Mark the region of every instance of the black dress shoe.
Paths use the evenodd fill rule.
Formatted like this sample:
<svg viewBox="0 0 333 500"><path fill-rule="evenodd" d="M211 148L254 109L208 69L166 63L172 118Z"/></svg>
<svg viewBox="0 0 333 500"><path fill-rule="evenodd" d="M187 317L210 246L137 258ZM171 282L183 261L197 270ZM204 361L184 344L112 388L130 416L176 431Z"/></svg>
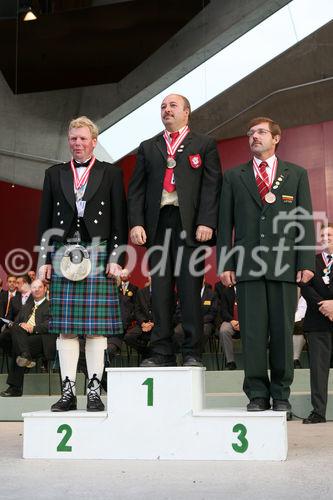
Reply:
<svg viewBox="0 0 333 500"><path fill-rule="evenodd" d="M269 399L265 398L258 398L260 397L251 399L247 406L247 411L264 411L270 409L270 404Z"/></svg>
<svg viewBox="0 0 333 500"><path fill-rule="evenodd" d="M104 411L105 407L100 397L100 382L95 373L92 378L90 380L87 387L88 388L87 399L87 411L90 412Z"/></svg>
<svg viewBox="0 0 333 500"><path fill-rule="evenodd" d="M20 389L14 386L9 386L6 390L1 392L0 395L2 397L21 397L22 395L22 389Z"/></svg>
<svg viewBox="0 0 333 500"><path fill-rule="evenodd" d="M276 411L283 411L290 412L291 410L291 406L288 400L283 400L273 399L273 410Z"/></svg>
<svg viewBox="0 0 333 500"><path fill-rule="evenodd" d="M203 367L203 365L201 361L197 358L191 355L188 355L184 357L183 364L184 367Z"/></svg>
<svg viewBox="0 0 333 500"><path fill-rule="evenodd" d="M226 365L226 370L236 370L237 368L237 366L235 362L233 360L232 362L228 362Z"/></svg>
<svg viewBox="0 0 333 500"><path fill-rule="evenodd" d="M298 359L294 359L294 368L297 369L302 368L300 361Z"/></svg>
<svg viewBox="0 0 333 500"><path fill-rule="evenodd" d="M172 366L176 366L176 359L174 355L164 355L156 354L152 356L148 358L147 358L141 362L140 367L157 367Z"/></svg>
<svg viewBox="0 0 333 500"><path fill-rule="evenodd" d="M304 419L303 420L303 424L311 424L324 423L326 422L326 418L320 415L313 411L312 411L308 417Z"/></svg>
<svg viewBox="0 0 333 500"><path fill-rule="evenodd" d="M51 406L51 412L63 412L77 409L77 399L73 392L73 387L75 386L75 382L70 381L67 376L63 382L62 394L61 398L57 402Z"/></svg>

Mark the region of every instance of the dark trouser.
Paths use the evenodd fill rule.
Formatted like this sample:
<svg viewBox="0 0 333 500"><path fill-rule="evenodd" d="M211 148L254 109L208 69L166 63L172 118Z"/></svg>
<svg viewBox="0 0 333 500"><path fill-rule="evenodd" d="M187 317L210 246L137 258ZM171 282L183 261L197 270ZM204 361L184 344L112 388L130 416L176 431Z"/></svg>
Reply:
<svg viewBox="0 0 333 500"><path fill-rule="evenodd" d="M147 347L151 336L151 332L142 332L141 326L135 326L132 328L128 329L124 337L125 343L130 347L134 348L137 352L143 356L148 356L149 351L148 347Z"/></svg>
<svg viewBox="0 0 333 500"><path fill-rule="evenodd" d="M311 401L314 411L323 417L325 417L326 413L328 386L328 382L330 367L330 363L332 350L333 336L332 332L321 331L319 332L307 332L306 337L308 344L309 353L310 373L311 397Z"/></svg>
<svg viewBox="0 0 333 500"><path fill-rule="evenodd" d="M17 356L23 353L27 353L33 358L34 358L43 354L43 344L41 335L33 334L29 334L21 327L14 325L11 330L12 340L12 360L7 379L7 384L22 389L25 370L24 368L17 366L16 361Z"/></svg>
<svg viewBox="0 0 333 500"><path fill-rule="evenodd" d="M242 343L244 352L244 367L245 375L243 389L249 399L260 397L287 400L290 394L290 386L293 380L293 348L292 337L297 298L297 291L295 283L263 280L240 282L237 285L238 309ZM267 345L269 339L269 361L271 372L271 379L268 378L267 353Z"/></svg>
<svg viewBox="0 0 333 500"><path fill-rule="evenodd" d="M203 271L205 264L204 260L194 267L199 276L191 276L189 265L193 252L198 252L197 248L185 246L184 240L180 238L182 226L178 207L168 206L161 209L155 241L155 245L163 245L167 229L171 230L171 237L169 246L164 256L165 264L165 271L157 272L152 272L152 308L155 325L151 336L150 345L153 354L170 355L174 353L172 340L173 334L173 319L175 304L175 286L176 284L180 304L182 323L185 335L182 351L184 356L191 354L199 357L201 353L201 347L203 332L203 321L201 307L201 298L200 294L203 276ZM154 251L150 258L150 269L153 271L154 267L159 265L161 261L161 251ZM183 251L178 276L174 275L177 268L177 253L180 256ZM200 255L204 254L204 250L200 250Z"/></svg>
<svg viewBox="0 0 333 500"><path fill-rule="evenodd" d="M179 352L181 351L185 336L185 333L181 323L179 323L174 329L173 343L175 352ZM210 336L212 336L214 329L214 325L211 323L204 323L203 328L203 334L201 348L201 352L204 352L205 348Z"/></svg>

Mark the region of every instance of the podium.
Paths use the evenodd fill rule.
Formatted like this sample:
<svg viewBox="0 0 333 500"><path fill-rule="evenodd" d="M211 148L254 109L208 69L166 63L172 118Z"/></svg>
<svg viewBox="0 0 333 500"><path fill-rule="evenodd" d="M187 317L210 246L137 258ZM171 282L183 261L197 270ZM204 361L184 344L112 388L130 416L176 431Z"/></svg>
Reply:
<svg viewBox="0 0 333 500"><path fill-rule="evenodd" d="M59 413L47 411L24 413L24 458L73 459L131 459L212 460L285 460L287 456L287 436L286 413L269 411L248 413L245 409L204 409L205 381L205 369L194 367L158 367L156 368L113 368L107 369L108 384L107 411L94 413L81 410Z"/></svg>

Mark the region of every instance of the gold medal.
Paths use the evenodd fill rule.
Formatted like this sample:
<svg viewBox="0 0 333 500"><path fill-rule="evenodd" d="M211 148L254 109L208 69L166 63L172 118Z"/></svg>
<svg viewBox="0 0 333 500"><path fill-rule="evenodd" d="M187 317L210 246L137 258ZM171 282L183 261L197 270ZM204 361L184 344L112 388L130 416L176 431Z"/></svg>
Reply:
<svg viewBox="0 0 333 500"><path fill-rule="evenodd" d="M265 195L265 197L264 198L267 203L271 204L275 202L276 201L276 197L275 194L270 191Z"/></svg>

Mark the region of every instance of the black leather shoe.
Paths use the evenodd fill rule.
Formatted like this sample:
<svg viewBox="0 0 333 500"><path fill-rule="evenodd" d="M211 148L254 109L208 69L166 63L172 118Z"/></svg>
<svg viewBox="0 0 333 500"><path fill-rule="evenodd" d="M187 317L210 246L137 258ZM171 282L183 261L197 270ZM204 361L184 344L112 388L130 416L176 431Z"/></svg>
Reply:
<svg viewBox="0 0 333 500"><path fill-rule="evenodd" d="M228 362L226 365L226 370L236 370L237 368L237 367L236 363L232 361L233 362Z"/></svg>
<svg viewBox="0 0 333 500"><path fill-rule="evenodd" d="M20 389L14 386L9 386L6 390L1 392L0 395L2 397L21 397L22 395L22 389Z"/></svg>
<svg viewBox="0 0 333 500"><path fill-rule="evenodd" d="M313 411L312 411L308 417L304 419L303 420L303 424L311 424L324 423L326 422L326 418L320 415Z"/></svg>
<svg viewBox="0 0 333 500"><path fill-rule="evenodd" d="M184 367L203 367L203 365L200 360L193 356L189 355L188 355L184 357L183 364Z"/></svg>
<svg viewBox="0 0 333 500"><path fill-rule="evenodd" d="M294 359L294 369L298 369L302 368L300 361L298 359Z"/></svg>
<svg viewBox="0 0 333 500"><path fill-rule="evenodd" d="M163 355L157 354L147 358L141 362L140 367L155 367L172 366L176 366L176 359L174 355Z"/></svg>
<svg viewBox="0 0 333 500"><path fill-rule="evenodd" d="M264 411L270 409L270 404L269 399L265 398L258 398L260 397L251 399L247 406L247 411Z"/></svg>
<svg viewBox="0 0 333 500"><path fill-rule="evenodd" d="M88 388L87 399L87 411L90 412L104 411L105 407L100 397L100 382L95 373L92 378L90 380L87 387Z"/></svg>
<svg viewBox="0 0 333 500"><path fill-rule="evenodd" d="M273 411L285 411L290 412L291 410L291 406L288 400L281 400L273 399Z"/></svg>
<svg viewBox="0 0 333 500"><path fill-rule="evenodd" d="M62 394L61 398L57 402L51 406L51 412L63 412L77 409L77 399L73 392L73 387L75 386L75 382L70 381L67 376L63 382Z"/></svg>

